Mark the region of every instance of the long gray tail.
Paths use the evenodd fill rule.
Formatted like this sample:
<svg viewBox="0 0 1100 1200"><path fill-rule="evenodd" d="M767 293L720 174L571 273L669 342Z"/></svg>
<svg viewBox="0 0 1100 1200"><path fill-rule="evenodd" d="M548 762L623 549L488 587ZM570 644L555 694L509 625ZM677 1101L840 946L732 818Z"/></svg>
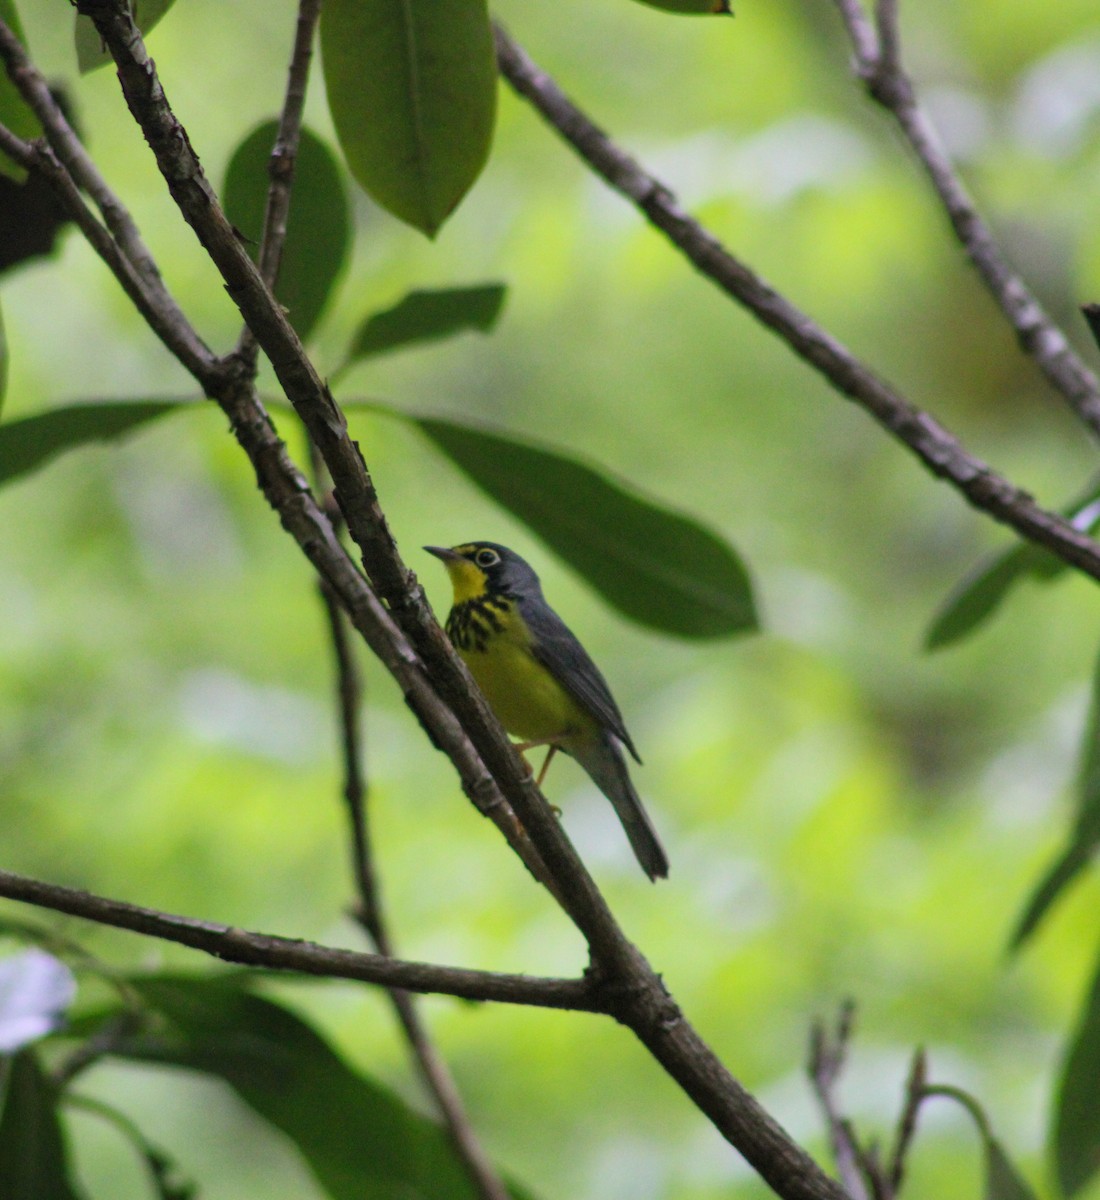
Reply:
<svg viewBox="0 0 1100 1200"><path fill-rule="evenodd" d="M604 794L610 799L621 822L640 865L651 880L667 877L669 868L667 856L632 784L621 747L612 735L605 733L597 740L588 740L583 745L569 744L569 752L581 765Z"/></svg>

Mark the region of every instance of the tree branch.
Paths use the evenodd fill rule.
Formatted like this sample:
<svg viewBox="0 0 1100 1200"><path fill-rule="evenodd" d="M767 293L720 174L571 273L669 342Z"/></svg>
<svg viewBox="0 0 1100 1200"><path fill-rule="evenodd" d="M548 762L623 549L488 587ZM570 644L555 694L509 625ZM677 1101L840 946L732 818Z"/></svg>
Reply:
<svg viewBox="0 0 1100 1200"><path fill-rule="evenodd" d="M1094 435L1100 436L1100 382L1073 350L1064 332L1057 326L1019 274L1011 268L994 235L959 176L931 118L917 100L916 91L902 61L897 0L876 0L873 29L858 0L834 0L853 46L856 72L872 98L893 116L928 177L948 217L953 230L986 287L1013 328L1021 347L1033 358L1052 386L1060 393Z"/></svg>
<svg viewBox="0 0 1100 1200"><path fill-rule="evenodd" d="M811 1037L811 1049L807 1072L825 1118L840 1177L852 1200L871 1200L865 1180L863 1154L850 1121L844 1117L834 1091L844 1066L851 1037L855 1008L850 1000L842 1005L835 1031L831 1036L822 1021L815 1022Z"/></svg>
<svg viewBox="0 0 1100 1200"><path fill-rule="evenodd" d="M604 1010L596 987L591 981L536 977L464 969L394 959L379 955L338 949L311 942L246 931L239 928L158 911L0 870L0 896L6 898L183 945L232 963L331 978L342 978L427 993L449 995L464 999L593 1012Z"/></svg>
<svg viewBox="0 0 1100 1200"><path fill-rule="evenodd" d="M646 171L589 119L498 25L495 32L500 69L517 93L526 98L602 179L636 206L700 272L772 330L836 389L857 403L918 458L935 475L951 483L974 506L1093 577L1100 580L1100 545L1058 516L1038 506L1032 497L968 452L942 425L887 384L819 325L783 297L680 208L670 188Z"/></svg>

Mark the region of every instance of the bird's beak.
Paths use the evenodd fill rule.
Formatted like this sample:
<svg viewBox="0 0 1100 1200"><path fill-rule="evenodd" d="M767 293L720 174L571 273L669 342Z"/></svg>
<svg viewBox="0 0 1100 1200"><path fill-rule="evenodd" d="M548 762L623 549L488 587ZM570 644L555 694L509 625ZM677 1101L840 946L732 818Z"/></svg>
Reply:
<svg viewBox="0 0 1100 1200"><path fill-rule="evenodd" d="M423 549L446 563L459 560L463 557L451 549L437 546L424 546Z"/></svg>

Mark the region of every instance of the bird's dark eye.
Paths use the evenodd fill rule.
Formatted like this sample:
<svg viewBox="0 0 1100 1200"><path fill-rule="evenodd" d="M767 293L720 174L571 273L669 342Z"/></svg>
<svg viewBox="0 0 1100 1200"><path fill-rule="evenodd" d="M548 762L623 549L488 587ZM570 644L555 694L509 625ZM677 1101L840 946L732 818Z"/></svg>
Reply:
<svg viewBox="0 0 1100 1200"><path fill-rule="evenodd" d="M500 562L500 557L494 550L483 548L476 553L475 560L478 565L484 568L488 568L493 566Z"/></svg>

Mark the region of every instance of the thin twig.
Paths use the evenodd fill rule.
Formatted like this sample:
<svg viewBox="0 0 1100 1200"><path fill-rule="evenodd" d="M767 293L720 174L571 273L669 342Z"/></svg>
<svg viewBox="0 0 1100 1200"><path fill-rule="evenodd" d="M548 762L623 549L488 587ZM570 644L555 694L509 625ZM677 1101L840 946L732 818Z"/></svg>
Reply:
<svg viewBox="0 0 1100 1200"><path fill-rule="evenodd" d="M518 94L525 97L593 170L634 204L700 272L777 334L836 389L860 405L893 436L905 445L934 475L954 485L971 504L1095 578L1100 579L1100 545L1036 503L1032 497L965 450L961 443L928 413L915 406L853 355L846 347L776 291L679 206L669 187L645 170L602 131L555 83L498 24L495 29L498 60L503 74Z"/></svg>
<svg viewBox="0 0 1100 1200"><path fill-rule="evenodd" d="M293 184L312 54L312 45L320 13L321 0L300 0L283 107L275 141L269 161L269 186L267 194L258 259L260 275L273 291L278 278L287 232ZM254 336L246 322L242 329L236 353L245 363L255 364L258 347Z"/></svg>
<svg viewBox="0 0 1100 1200"><path fill-rule="evenodd" d="M852 1200L870 1200L865 1174L863 1154L850 1121L844 1117L836 1095L836 1087L844 1065L852 1032L855 1008L851 1001L846 1001L841 1007L835 1031L830 1035L823 1022L816 1022L811 1032L811 1049L807 1072L825 1118L840 1178Z"/></svg>
<svg viewBox="0 0 1100 1200"><path fill-rule="evenodd" d="M872 97L893 116L928 177L950 221L953 230L986 287L1013 328L1023 350L1033 357L1043 374L1094 434L1100 437L1100 381L1074 351L1067 338L1019 274L1013 270L992 231L960 177L929 114L918 101L915 88L903 65L897 0L876 0L874 30L856 0L835 0L853 47L857 72Z"/></svg>
<svg viewBox="0 0 1100 1200"><path fill-rule="evenodd" d="M0 896L190 947L228 962L324 977L353 979L375 984L466 999L595 1012L605 1007L597 988L588 980L533 977L405 961L260 933L147 908L0 870Z"/></svg>
<svg viewBox="0 0 1100 1200"><path fill-rule="evenodd" d="M903 1183L908 1158L917 1129L917 1122L920 1106L927 1093L927 1059L923 1048L918 1048L914 1054L907 1083L905 1099L897 1129L894 1148L889 1163L888 1176L894 1195L899 1194Z"/></svg>

